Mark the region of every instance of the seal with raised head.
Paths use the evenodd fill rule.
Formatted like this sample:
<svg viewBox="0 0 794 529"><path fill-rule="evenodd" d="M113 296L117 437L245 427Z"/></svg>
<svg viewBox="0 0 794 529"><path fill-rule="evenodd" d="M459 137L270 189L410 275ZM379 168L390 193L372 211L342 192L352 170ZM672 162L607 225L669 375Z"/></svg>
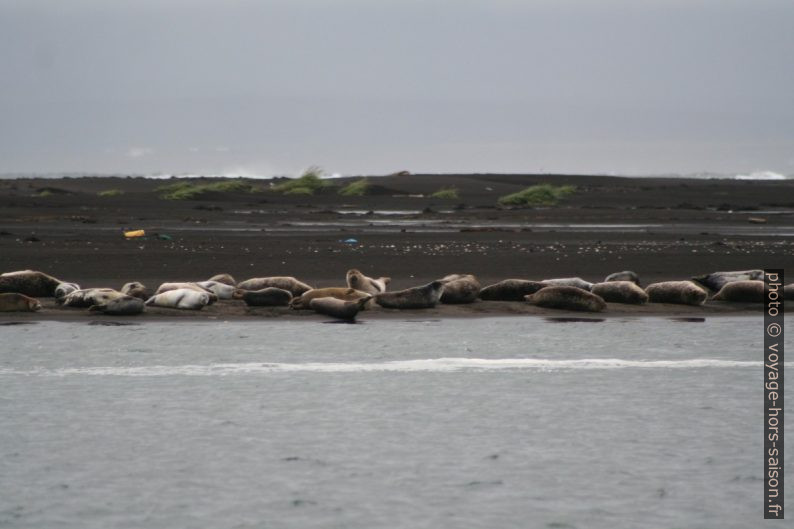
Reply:
<svg viewBox="0 0 794 529"><path fill-rule="evenodd" d="M401 290L381 293L374 296L375 303L385 308L404 309L414 309L433 308L439 301L445 284L441 281L434 281L423 286Z"/></svg>
<svg viewBox="0 0 794 529"><path fill-rule="evenodd" d="M589 292L594 284L586 281L579 277L570 277L572 278L567 278L545 279L540 282L548 286L566 286L575 287Z"/></svg>
<svg viewBox="0 0 794 529"><path fill-rule="evenodd" d="M627 270L624 271L613 273L607 276L604 280L604 282L623 281L629 281L639 285L640 283L638 274L632 271Z"/></svg>
<svg viewBox="0 0 794 529"><path fill-rule="evenodd" d="M41 309L41 305L39 301L23 294L15 293L2 293L0 296L0 312L34 312Z"/></svg>
<svg viewBox="0 0 794 529"><path fill-rule="evenodd" d="M299 296L293 298L289 305L294 309L310 309L310 303L312 299L324 297L331 297L346 301L356 301L364 297L371 298L370 294L352 288L338 287L331 287L327 288L312 289Z"/></svg>
<svg viewBox="0 0 794 529"><path fill-rule="evenodd" d="M107 303L112 300L126 295L111 288L91 288L77 290L58 300L58 303L68 307L87 308L93 305L101 305Z"/></svg>
<svg viewBox="0 0 794 529"><path fill-rule="evenodd" d="M80 285L74 283L61 282L56 288L54 292L54 296L56 299L60 299L64 297L70 293L80 289Z"/></svg>
<svg viewBox="0 0 794 529"><path fill-rule="evenodd" d="M139 282L130 282L122 285L121 292L124 294L141 299L145 301L152 295L149 289L143 284Z"/></svg>
<svg viewBox="0 0 794 529"><path fill-rule="evenodd" d="M733 281L724 285L720 290L712 299L717 301L740 302L750 302L761 303L765 301L765 286L764 281L754 280L745 280L743 281Z"/></svg>
<svg viewBox="0 0 794 529"><path fill-rule="evenodd" d="M124 295L106 302L89 307L89 311L94 312L99 312L110 315L134 315L141 314L144 310L144 300L128 295Z"/></svg>
<svg viewBox="0 0 794 529"><path fill-rule="evenodd" d="M692 280L716 292L718 292L722 287L731 282L747 280L764 280L763 270L757 269L755 270L733 271L714 272L714 273L693 277Z"/></svg>
<svg viewBox="0 0 794 529"><path fill-rule="evenodd" d="M615 280L613 281L607 281L600 283L594 284L591 292L599 296L607 302L627 304L643 304L648 302L648 294L640 287L635 282L626 280L624 281Z"/></svg>
<svg viewBox="0 0 794 529"><path fill-rule="evenodd" d="M649 297L649 301L653 303L662 303L681 304L698 306L704 304L709 294L701 287L691 281L668 281L655 283L647 286L645 290Z"/></svg>
<svg viewBox="0 0 794 529"><path fill-rule="evenodd" d="M195 284L211 292L216 295L219 300L232 299L235 291L237 290L236 287L220 282L208 280L209 281L198 282Z"/></svg>
<svg viewBox="0 0 794 529"><path fill-rule="evenodd" d="M211 293L189 288L179 288L181 289L170 290L153 296L146 301L144 305L152 306L190 310L199 310L209 304Z"/></svg>
<svg viewBox="0 0 794 529"><path fill-rule="evenodd" d="M228 285L232 286L236 286L236 282L232 275L225 273L215 275L208 279L208 281L214 281Z"/></svg>
<svg viewBox="0 0 794 529"><path fill-rule="evenodd" d="M352 301L347 301L332 297L322 297L312 299L309 303L310 308L318 313L340 319L350 321L354 321L357 314L361 311L372 296L368 294L367 297Z"/></svg>
<svg viewBox="0 0 794 529"><path fill-rule="evenodd" d="M288 306L293 297L290 291L273 287L269 287L256 291L249 291L239 289L235 291L234 299L241 299L249 306Z"/></svg>
<svg viewBox="0 0 794 529"><path fill-rule="evenodd" d="M56 289L63 281L39 271L29 270L23 270L0 274L0 293L18 293L33 297L53 297Z"/></svg>
<svg viewBox="0 0 794 529"><path fill-rule="evenodd" d="M507 279L483 288L479 291L479 296L481 300L504 301L524 301L526 295L533 294L543 288L549 286L539 282L520 279Z"/></svg>
<svg viewBox="0 0 794 529"><path fill-rule="evenodd" d="M313 288L307 284L302 282L291 276L274 276L270 277L251 278L242 282L237 285L239 289L255 291L270 287L278 288L290 291L293 296L299 296Z"/></svg>
<svg viewBox="0 0 794 529"><path fill-rule="evenodd" d="M569 286L548 286L531 295L526 295L525 300L529 303L540 307L578 311L595 312L600 312L606 308L606 303L601 297L586 290L577 287Z"/></svg>
<svg viewBox="0 0 794 529"><path fill-rule="evenodd" d="M349 269L346 274L346 279L348 287L370 294L377 294L386 291L388 285L391 280L391 277L381 277L377 279L371 278L366 276L357 269Z"/></svg>
<svg viewBox="0 0 794 529"><path fill-rule="evenodd" d="M209 290L194 282L171 282L169 283L162 283L155 292L155 296L162 293L180 289L191 289L201 293L205 293L209 294L209 300L208 304L213 304L218 300L218 296Z"/></svg>
<svg viewBox="0 0 794 529"><path fill-rule="evenodd" d="M444 285L440 301L446 304L464 304L476 301L481 288L481 284L475 276L470 274L450 274L439 280L444 283Z"/></svg>

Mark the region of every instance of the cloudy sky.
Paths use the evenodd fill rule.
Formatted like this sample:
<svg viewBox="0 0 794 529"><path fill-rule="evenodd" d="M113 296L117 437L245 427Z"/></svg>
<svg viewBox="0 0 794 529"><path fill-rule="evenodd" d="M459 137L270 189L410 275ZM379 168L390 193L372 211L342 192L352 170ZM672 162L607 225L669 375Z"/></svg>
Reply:
<svg viewBox="0 0 794 529"><path fill-rule="evenodd" d="M80 171L149 173L292 174L316 164L335 174L377 174L402 170L438 172L594 172L624 174L773 171L794 175L794 2L787 0L377 0L313 0L271 1L217 0L0 0L0 173Z"/></svg>

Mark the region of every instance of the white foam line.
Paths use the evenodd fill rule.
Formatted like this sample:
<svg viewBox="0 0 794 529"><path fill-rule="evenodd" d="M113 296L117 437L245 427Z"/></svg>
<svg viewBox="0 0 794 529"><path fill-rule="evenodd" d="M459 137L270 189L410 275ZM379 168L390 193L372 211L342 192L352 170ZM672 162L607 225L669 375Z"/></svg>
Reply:
<svg viewBox="0 0 794 529"><path fill-rule="evenodd" d="M757 361L740 361L709 359L667 360L578 359L572 360L526 359L439 358L435 359L404 360L374 363L355 362L333 363L318 362L300 363L224 363L201 365L171 365L90 367L22 370L0 369L0 375L55 376L85 375L92 376L194 376L223 376L232 375L307 372L324 373L395 372L448 372L504 370L538 370L542 371L642 368L684 369L691 368L761 368L761 363Z"/></svg>

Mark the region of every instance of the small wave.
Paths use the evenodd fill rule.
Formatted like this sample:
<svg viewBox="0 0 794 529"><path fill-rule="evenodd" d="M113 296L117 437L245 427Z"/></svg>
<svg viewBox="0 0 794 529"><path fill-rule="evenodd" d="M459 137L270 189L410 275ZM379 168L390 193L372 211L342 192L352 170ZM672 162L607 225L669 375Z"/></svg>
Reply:
<svg viewBox="0 0 794 529"><path fill-rule="evenodd" d="M0 375L47 376L59 377L76 375L97 376L159 377L164 376L218 376L307 372L318 373L417 372L442 372L513 370L527 370L546 371L641 368L646 369L737 368L761 368L761 363L757 361L739 361L711 359L665 360L581 359L574 360L522 359L441 358L437 359L402 360L376 363L352 362L335 363L325 362L293 363L224 363L201 365L173 365L88 367L26 370L0 369Z"/></svg>
<svg viewBox="0 0 794 529"><path fill-rule="evenodd" d="M749 174L744 174L736 175L735 178L737 180L785 180L788 178L786 176L772 171L756 171Z"/></svg>

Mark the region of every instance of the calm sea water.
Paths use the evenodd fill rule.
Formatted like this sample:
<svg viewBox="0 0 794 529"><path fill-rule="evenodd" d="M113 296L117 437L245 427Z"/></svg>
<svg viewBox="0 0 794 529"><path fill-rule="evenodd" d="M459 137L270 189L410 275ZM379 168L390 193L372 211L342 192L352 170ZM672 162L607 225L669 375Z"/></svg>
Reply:
<svg viewBox="0 0 794 529"><path fill-rule="evenodd" d="M783 527L785 523L762 521L762 324L755 317L719 317L700 322L642 319L560 323L537 318L458 319L431 321L373 321L351 326L287 321L163 323L111 326L48 322L0 328L0 527L159 528L632 528Z"/></svg>

